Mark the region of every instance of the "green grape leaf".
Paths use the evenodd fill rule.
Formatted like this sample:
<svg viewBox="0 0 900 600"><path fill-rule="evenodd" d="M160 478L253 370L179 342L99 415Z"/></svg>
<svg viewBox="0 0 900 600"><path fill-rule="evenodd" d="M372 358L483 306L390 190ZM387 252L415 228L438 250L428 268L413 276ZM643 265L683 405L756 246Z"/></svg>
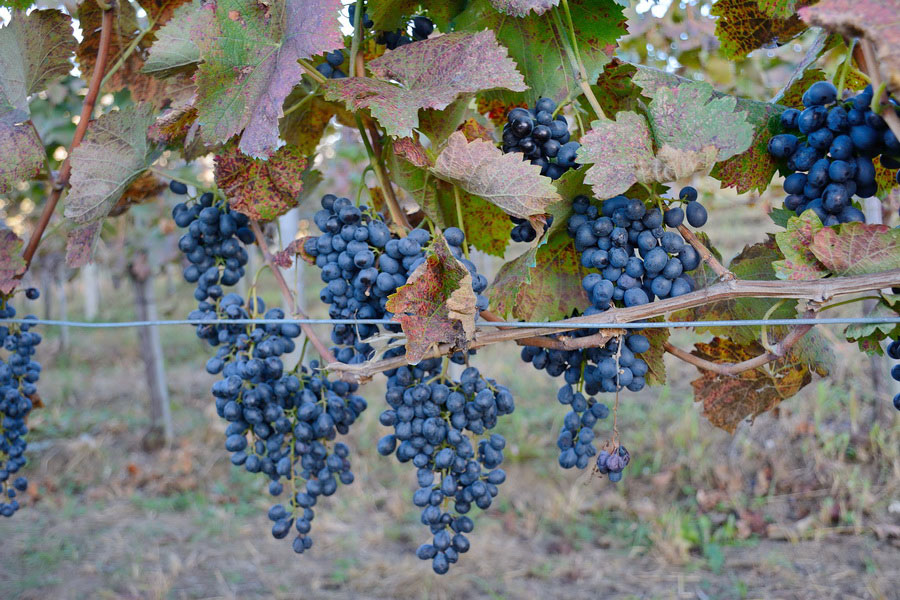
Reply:
<svg viewBox="0 0 900 600"><path fill-rule="evenodd" d="M215 158L215 178L217 186L224 192L229 201L231 208L255 220L268 221L278 217L297 205L299 195L303 188L302 176L307 166L307 159L297 148L290 146L282 146L267 160L253 158L241 153L238 144L232 140Z"/></svg>
<svg viewBox="0 0 900 600"><path fill-rule="evenodd" d="M180 5L175 11L173 18L156 33L156 41L149 50L149 54L142 68L143 72L159 77L167 77L176 73L196 67L202 61L202 49L206 46L201 42L208 33L216 28L216 14L213 6L205 5L203 0L194 0L189 4Z"/></svg>
<svg viewBox="0 0 900 600"><path fill-rule="evenodd" d="M520 218L530 218L545 214L549 205L557 201L560 197L550 179L540 174L540 167L521 160L521 156L515 153L505 154L491 143L481 140L467 141L463 132L456 132L449 137L447 145L437 158L432 171L437 177L456 185L467 192L485 199L499 207L508 214Z"/></svg>
<svg viewBox="0 0 900 600"><path fill-rule="evenodd" d="M650 328L639 331L643 335L649 340L651 345L649 350L639 355L640 358L646 362L648 366L648 370L645 376L645 383L650 386L662 385L666 383L666 371L664 358L665 354L665 349L663 344L669 340L671 331L667 328ZM664 321L662 317L648 320L654 322Z"/></svg>
<svg viewBox="0 0 900 600"><path fill-rule="evenodd" d="M759 10L764 14L770 17L776 17L782 19L786 19L795 13L800 0L757 0Z"/></svg>
<svg viewBox="0 0 900 600"><path fill-rule="evenodd" d="M765 367L742 372L734 376L726 376L707 371L701 371L701 376L691 382L695 395L695 401L703 404L703 414L711 424L732 434L745 418L753 418L776 407L784 400L794 395L812 380L810 369L797 360L793 352L789 352L786 356L770 363ZM708 343L696 343L692 354L713 362L737 363L757 356L766 350L757 342L740 344L725 338L716 337Z"/></svg>
<svg viewBox="0 0 900 600"><path fill-rule="evenodd" d="M566 49L570 39L567 29L560 30L551 12L542 15L530 14L521 18L513 18L497 10L489 0L475 0L468 3L464 12L453 21L458 30L471 30L480 31L487 28L496 32L497 38L509 51L531 89L527 94L494 93L481 95L489 100L498 100L507 105L526 101L532 104L541 96L551 97L559 103L579 89L575 67ZM596 81L603 67L613 56L618 38L626 34L624 10L612 0L570 0L569 4L580 54L585 67L588 81Z"/></svg>
<svg viewBox="0 0 900 600"><path fill-rule="evenodd" d="M638 110L640 103L649 103L650 98L642 96L642 89L635 77L639 68L629 63L624 62L617 58L613 58L604 68L596 83L591 87L607 118L613 119L616 113L623 111L634 111Z"/></svg>
<svg viewBox="0 0 900 600"><path fill-rule="evenodd" d="M786 229L787 224L791 217L797 216L796 215L795 211L783 208L772 208L769 215L774 224Z"/></svg>
<svg viewBox="0 0 900 600"><path fill-rule="evenodd" d="M559 5L559 0L491 0L492 4L497 11L516 17L526 17L532 10L537 15L541 15L549 10L553 7Z"/></svg>
<svg viewBox="0 0 900 600"><path fill-rule="evenodd" d="M591 128L581 139L581 145L576 156L579 163L593 163L585 175L585 182L590 184L596 197L602 199L607 199L625 191L639 181L637 173L641 165L650 164L654 158L650 131L646 121L643 117L633 112L618 112L615 121L593 121Z"/></svg>
<svg viewBox="0 0 900 600"><path fill-rule="evenodd" d="M376 76L397 81L400 85L376 79L361 77L330 80L323 85L327 99L344 101L351 110L368 108L389 135L397 137L408 137L419 126L418 111L423 108L442 109L447 107L460 95L488 89L503 88L522 91L526 86L514 63L507 55L506 49L499 45L491 30L477 33L452 33L405 45L369 63L368 67Z"/></svg>
<svg viewBox="0 0 900 600"><path fill-rule="evenodd" d="M754 189L761 193L767 189L777 169L777 163L768 151L768 143L772 136L780 132L780 116L785 108L774 104L740 100L738 106L746 110L748 123L753 129L753 138L749 149L741 153L716 164L710 174L721 182L722 186L736 188L737 193L742 194Z"/></svg>
<svg viewBox="0 0 900 600"><path fill-rule="evenodd" d="M900 93L900 23L897 18L897 4L891 0L823 0L815 4L798 9L799 14L805 23L853 38L864 36L874 44L876 65L881 72L889 90L895 94Z"/></svg>
<svg viewBox="0 0 900 600"><path fill-rule="evenodd" d="M844 335L848 341L857 343L861 351L871 355L879 356L884 354L880 341L900 339L900 324L894 323L858 323L848 325L844 331ZM900 295L883 295L879 300L865 316L871 318L894 318L900 315Z"/></svg>
<svg viewBox="0 0 900 600"><path fill-rule="evenodd" d="M10 293L15 289L19 282L18 277L26 271L26 264L22 254L23 242L11 229L0 230L0 293L5 295Z"/></svg>
<svg viewBox="0 0 900 600"><path fill-rule="evenodd" d="M475 333L476 297L472 287L472 276L461 262L452 255L446 241L441 233L437 231L433 244L425 262L410 275L406 283L387 299L386 309L394 314L393 320L399 322L406 336L406 359L411 364L419 362L434 344L447 343L458 349L466 349Z"/></svg>
<svg viewBox="0 0 900 600"><path fill-rule="evenodd" d="M564 199L548 207L548 211L553 217L553 222L539 242L517 258L504 264L498 272L487 293L492 309L505 318L511 318L529 321L557 320L568 317L576 310L582 312L591 304L582 286L582 279L587 272L581 264L580 255L566 229L566 224L571 213L572 198L580 194L590 195L590 188L583 183L584 174L570 170L557 181L560 194Z"/></svg>
<svg viewBox="0 0 900 600"><path fill-rule="evenodd" d="M381 0L370 3L367 9L376 29L382 31L406 30L407 24L411 17L425 13L432 20L439 29L446 31L451 21L465 6L465 0Z"/></svg>
<svg viewBox="0 0 900 600"><path fill-rule="evenodd" d="M827 275L828 271L818 260L810 248L817 233L823 229L823 223L812 210L808 210L798 217L793 217L788 220L786 231L774 234L778 246L784 256L784 260L773 262L777 278L788 280L801 280L818 279Z"/></svg>
<svg viewBox="0 0 900 600"><path fill-rule="evenodd" d="M155 158L155 153L148 145L146 136L148 128L154 121L150 106L142 105L103 115L89 125L83 142L73 150L70 159L72 171L70 180L71 188L65 199L65 216L77 223L83 224L106 217L130 184L146 170Z"/></svg>
<svg viewBox="0 0 900 600"><path fill-rule="evenodd" d="M66 265L70 268L80 268L92 263L94 249L100 237L103 221L97 220L83 225L78 225L67 232L66 249Z"/></svg>
<svg viewBox="0 0 900 600"><path fill-rule="evenodd" d="M830 227L818 229L808 249L832 275L847 276L881 272L900 268L900 228L854 222L842 224L834 228Z"/></svg>
<svg viewBox="0 0 900 600"><path fill-rule="evenodd" d="M727 58L732 60L743 57L752 51L774 42L785 43L806 30L807 26L795 13L785 19L769 16L760 9L759 0L718 0L712 7L710 14L718 18L716 25L716 35L721 43L721 52Z"/></svg>

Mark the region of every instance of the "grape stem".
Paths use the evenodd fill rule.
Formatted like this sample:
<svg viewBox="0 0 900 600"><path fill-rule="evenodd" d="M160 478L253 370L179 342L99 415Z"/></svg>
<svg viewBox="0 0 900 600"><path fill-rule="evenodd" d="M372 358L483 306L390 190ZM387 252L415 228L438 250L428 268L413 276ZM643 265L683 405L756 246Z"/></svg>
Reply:
<svg viewBox="0 0 900 600"><path fill-rule="evenodd" d="M453 188L455 203L455 207L458 224L459 229L462 231L464 239L463 244L463 250L465 258L469 260L469 251L468 247L469 243L466 237L466 233L462 216L461 206L461 202L458 187L453 184Z"/></svg>
<svg viewBox="0 0 900 600"><path fill-rule="evenodd" d="M575 32L574 24L567 0L561 2L566 19L571 40L564 42L566 52L574 57L574 61L579 75L579 86L599 119L605 118L605 115L599 102L590 87L590 82L578 48L577 39ZM558 14L558 9L554 8L554 15L556 16L558 25L563 29L561 21Z"/></svg>
<svg viewBox="0 0 900 600"><path fill-rule="evenodd" d="M264 233L259 225L258 221L251 219L250 225L265 261L271 270L281 291L282 297L290 314L306 320L308 317L297 305L293 294L288 286L281 270L274 262L265 239ZM300 324L301 328L324 362L329 363L336 363L334 356L317 336L310 324Z"/></svg>
<svg viewBox="0 0 900 600"><path fill-rule="evenodd" d="M354 30L349 61L349 77L355 77L357 70L356 58L362 38L362 29L360 25L362 21L363 0L356 0L353 26ZM361 72L364 77L364 72Z"/></svg>
<svg viewBox="0 0 900 600"><path fill-rule="evenodd" d="M668 342L664 342L663 346L666 351L676 357L697 367L702 370L710 371L725 376L734 376L740 373L758 368L776 360L783 358L796 343L812 329L814 325L800 325L795 327L777 344L758 356L738 363L717 363L709 361L677 347ZM815 318L816 314L812 309L803 314L805 318Z"/></svg>
<svg viewBox="0 0 900 600"><path fill-rule="evenodd" d="M406 217L405 213L400 206L390 180L387 176L386 168L383 162L380 150L376 152L373 145L378 140L377 132L372 132L372 142L370 142L360 114L355 114L357 126L373 169L382 191L392 219L402 230L404 237L406 231L410 230L411 226Z"/></svg>
<svg viewBox="0 0 900 600"><path fill-rule="evenodd" d="M900 138L900 119L884 94L886 87L882 84L882 80L875 54L874 47L871 41L862 37L859 41L859 46L863 55L865 64L860 66L870 77L872 88L875 92L873 96L873 106L883 107L885 104L890 110L883 111L881 115L890 129L899 140Z"/></svg>
<svg viewBox="0 0 900 600"><path fill-rule="evenodd" d="M107 8L98 2L104 11L101 22L101 32L97 56L86 96L83 103L79 121L65 159L56 178L52 183L52 190L23 254L25 269L23 273L27 271L40 242L43 234L55 210L61 196L68 185L71 172L70 158L73 150L81 144L90 121L99 94L110 49L114 15L111 3Z"/></svg>
<svg viewBox="0 0 900 600"><path fill-rule="evenodd" d="M553 328L523 328L488 330L478 329L468 347L477 348L503 342L522 340L572 331L571 324L594 323L627 323L659 317L675 311L709 304L718 301L746 297L804 299L822 304L836 296L852 294L891 287L900 286L900 268L884 272L854 276L842 276L808 281L754 280L729 279L718 282L707 288L680 296L638 306L611 309L601 314L582 316L556 321ZM378 373L406 365L405 355L356 365L347 365L339 363L329 365L329 369L341 373L344 380L361 382L369 379ZM452 352L458 349L450 344L440 344L432 347L422 358L431 358ZM529 340L529 345L536 345Z"/></svg>
<svg viewBox="0 0 900 600"><path fill-rule="evenodd" d="M712 253L699 239L699 238L683 224L676 227L686 241L697 250L703 260L716 274L722 281L731 281L736 279L735 275L720 263L719 261Z"/></svg>

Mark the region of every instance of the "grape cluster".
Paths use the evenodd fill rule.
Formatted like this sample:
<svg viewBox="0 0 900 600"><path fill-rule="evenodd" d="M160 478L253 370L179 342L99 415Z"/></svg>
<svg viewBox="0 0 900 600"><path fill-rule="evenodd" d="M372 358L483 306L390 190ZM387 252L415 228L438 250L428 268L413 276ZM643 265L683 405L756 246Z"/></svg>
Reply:
<svg viewBox="0 0 900 600"><path fill-rule="evenodd" d="M608 476L609 481L614 483L622 480L622 473L625 467L630 461L630 454L624 446L619 446L611 452L603 449L599 454L596 463L597 472Z"/></svg>
<svg viewBox="0 0 900 600"><path fill-rule="evenodd" d="M316 66L316 70L321 74L328 79L340 79L348 77L340 68L345 59L344 51L339 49L325 54L325 62Z"/></svg>
<svg viewBox="0 0 900 600"><path fill-rule="evenodd" d="M900 339L894 339L888 346L887 351L887 355L891 358L897 361L900 361ZM899 362L893 366L891 370L891 375L894 380L900 381L900 362ZM900 392L893 397L893 406L900 412Z"/></svg>
<svg viewBox="0 0 900 600"><path fill-rule="evenodd" d="M204 194L194 204L179 203L172 212L177 223L189 231L178 244L191 264L185 269L185 280L197 284L198 307L188 318L200 321L196 335L218 349L205 365L208 373L222 377L211 386L218 415L227 422L225 445L233 464L268 477L271 496L281 495L286 480L292 489L287 508L278 503L269 510L273 536L280 540L296 529L293 548L299 554L313 545L309 534L318 496L332 496L339 484L349 484L354 480L346 444L331 444L338 434L344 435L367 406L363 398L355 394L359 385L329 380L316 361L311 361L308 369L299 365L289 372L281 358L294 351L301 328L294 323L247 324L233 321L260 317L278 322L286 317L281 308L266 309L262 299L252 298L247 302L237 293L224 293L222 286L234 285L244 274L247 252L239 242L252 242L252 231L243 229L247 217L231 212L225 203L217 202L212 194ZM186 193L186 188L176 185L171 188L177 193ZM301 491L297 479L304 481Z"/></svg>
<svg viewBox="0 0 900 600"><path fill-rule="evenodd" d="M536 238L537 232L528 220L510 216L510 218L514 225L510 236L513 242L523 242L530 243ZM549 228L553 222L552 215L547 217L546 228Z"/></svg>
<svg viewBox="0 0 900 600"><path fill-rule="evenodd" d="M812 209L826 226L864 220L864 214L852 204L853 195L863 198L874 196L877 190L875 166L872 159L881 155L881 164L888 168L900 168L900 143L880 115L871 110L873 93L870 85L855 96L845 100L837 98L837 90L830 82L813 83L802 96L805 110L787 109L781 116L781 127L788 132L771 137L767 149L775 159L785 160L785 167L790 173L784 181L785 198L784 207L799 214Z"/></svg>
<svg viewBox="0 0 900 600"><path fill-rule="evenodd" d="M389 296L406 283L410 274L425 261L425 249L431 241L431 233L422 229L412 230L405 238L399 239L390 232L382 216L365 206L355 207L349 199L327 194L321 200L322 209L314 215L314 221L323 235L308 238L304 243L304 251L314 258L326 286L320 291L320 299L329 306L329 316L334 319L381 319L390 316L385 307ZM379 326L373 324L339 325L332 327L332 341L339 346L333 350L339 362L354 364L368 360L375 350L365 340L379 332ZM487 308L489 302L482 294L488 284L487 279L476 271L475 264L463 257L464 234L459 228L451 227L443 232L452 254L462 262L472 275L473 289L476 294L476 307L479 311ZM387 331L398 332L399 325L385 325Z"/></svg>
<svg viewBox="0 0 900 600"><path fill-rule="evenodd" d="M411 23L411 28L399 29L395 31L383 32L377 37L376 42L385 45L387 49L392 50L410 43L427 39L434 29L434 25L432 21L426 17L422 16L417 16L412 18Z"/></svg>
<svg viewBox="0 0 900 600"><path fill-rule="evenodd" d="M33 325L26 323L0 326L0 344L6 352L5 360L0 361L0 448L0 515L10 517L20 508L16 493L26 491L28 483L24 475L11 479L26 463L25 452L27 445L25 438L28 431L26 420L33 406L31 397L38 391L36 386L42 367L33 357L41 340L41 335L31 330ZM0 318L7 319L15 317L15 309L6 297L0 304ZM35 299L39 296L37 288L29 288L26 292L26 298ZM29 314L25 320L37 318Z"/></svg>
<svg viewBox="0 0 900 600"><path fill-rule="evenodd" d="M581 146L578 142L571 141L566 118L562 115L552 116L558 105L550 98L540 98L532 110L519 107L510 110L507 116L507 122L503 128L502 138L503 142L502 149L504 153L521 152L526 160L541 167L541 174L555 180L562 176L567 170L578 166L575 161L577 149Z"/></svg>
<svg viewBox="0 0 900 600"><path fill-rule="evenodd" d="M390 408L381 413L380 422L394 430L378 442L377 451L384 456L394 454L401 463L412 462L417 469L418 488L413 497L414 504L422 509L421 522L431 529L432 541L419 547L416 553L420 559L432 561L433 571L443 575L470 546L466 534L473 530L474 524L466 514L475 506L487 510L507 475L500 467L506 441L499 433L487 433L496 426L499 417L514 412L514 399L508 389L482 376L477 368L470 366L463 371L458 382L441 375L441 359L422 360L418 365L401 367L385 372L388 377L386 399ZM486 436L473 445L471 435ZM453 502L453 510L444 510L444 502Z"/></svg>

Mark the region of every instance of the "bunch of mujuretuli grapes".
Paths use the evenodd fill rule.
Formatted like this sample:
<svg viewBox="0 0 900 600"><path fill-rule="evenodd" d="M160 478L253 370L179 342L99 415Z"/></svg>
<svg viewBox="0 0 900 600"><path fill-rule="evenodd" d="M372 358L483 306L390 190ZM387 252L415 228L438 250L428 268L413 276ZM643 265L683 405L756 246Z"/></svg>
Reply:
<svg viewBox="0 0 900 600"><path fill-rule="evenodd" d="M799 215L806 210L813 210L826 226L864 220L864 214L852 204L854 195L863 198L874 196L877 190L876 173L872 158L880 157L880 163L887 168L900 168L900 143L880 115L871 110L873 95L871 85L852 98L838 100L836 87L828 82L816 82L809 87L802 97L805 110L787 109L781 116L781 126L786 132L772 137L768 145L769 153L775 158L785 160L785 166L789 173L784 182L784 190L788 193L783 206Z"/></svg>
<svg viewBox="0 0 900 600"><path fill-rule="evenodd" d="M412 230L405 238L398 238L390 232L382 216L365 206L356 207L349 199L327 194L321 200L322 209L315 214L313 220L323 235L308 238L304 243L304 251L314 258L326 286L320 291L320 299L329 306L329 316L334 319L381 319L392 316L385 309L388 297L407 282L409 275L425 261L425 249L431 241L431 233L422 229ZM331 339L339 347L332 349L340 363L357 364L372 358L374 350L365 340L379 333L379 325L363 324L353 325L333 325ZM488 300L482 294L488 283L486 278L477 272L475 264L464 258L462 248L464 237L460 229L452 227L443 232L452 253L471 273L478 311L488 308ZM384 326L388 331L399 332L399 325Z"/></svg>
<svg viewBox="0 0 900 600"><path fill-rule="evenodd" d="M32 397L36 394L41 365L34 358L36 348L42 339L39 333L31 331L33 324L25 323L0 326L0 345L6 351L0 362L0 439L0 516L11 517L20 507L16 495L27 490L28 482L25 476L14 477L26 463L25 453L27 446L25 438L28 431L26 420L33 406ZM10 319L16 317L15 309L7 297L0 300L0 319ZM39 298L39 291L35 288L27 288L26 297L31 300ZM24 319L37 319L32 314Z"/></svg>
<svg viewBox="0 0 900 600"><path fill-rule="evenodd" d="M339 67L344 63L345 57L344 52L339 49L325 54L325 62L316 66L316 70L328 79L340 79L348 77Z"/></svg>
<svg viewBox="0 0 900 600"><path fill-rule="evenodd" d="M507 123L503 126L502 141L503 153L520 152L526 160L541 167L541 174L555 180L562 176L567 170L578 166L575 161L577 149L581 146L578 142L571 141L566 119L563 115L552 116L558 105L550 98L540 98L532 110L519 107L512 109L507 116Z"/></svg>
<svg viewBox="0 0 900 600"><path fill-rule="evenodd" d="M434 23L425 16L415 16L410 21L407 28L390 31L380 32L376 39L376 43L385 45L387 49L392 50L415 41L420 41L428 38L434 30ZM366 29L374 28L374 23L364 10L361 19L361 25ZM355 23L356 9L355 4L350 4L348 11L348 16L351 26Z"/></svg>
<svg viewBox="0 0 900 600"><path fill-rule="evenodd" d="M441 374L442 359L434 358L385 372L388 377L386 399L391 408L381 413L379 422L395 430L378 441L377 451L384 456L395 454L400 463L411 462L417 469L418 488L413 497L414 504L422 508L421 522L430 528L433 538L431 542L421 545L416 553L420 559L432 561L433 571L443 575L470 546L466 534L473 530L474 524L467 514L474 505L482 509L489 508L506 476L501 468L505 439L497 433L486 434L495 427L500 416L512 413L514 409L513 397L507 388L483 377L475 367L467 367L456 382ZM486 436L476 442L471 441L473 436ZM446 505L452 501L452 510Z"/></svg>
<svg viewBox="0 0 900 600"><path fill-rule="evenodd" d="M687 210L672 206L664 216L657 207L648 209L643 201L620 196L604 201L600 210L583 195L573 200L573 213L566 224L584 267L593 271L584 277L583 286L591 303L585 314L599 314L614 306L640 306L659 298L676 297L693 291L695 285L688 272L697 268L701 261L699 253L675 231L666 231L665 224L676 228L683 220L686 211L691 225L700 226L706 223L706 210L696 201L697 195L695 188L685 187L679 194L680 200L687 203ZM555 377L563 375L566 381L557 396L560 403L570 407L557 442L560 451L559 462L563 468L586 468L595 452L593 427L597 420L605 418L610 410L592 396L602 392L610 393L625 389L637 392L644 388L648 364L639 356L651 348L649 340L639 333L631 333L621 338L612 339L603 346L572 351L526 347L522 351L523 360ZM617 450L597 462L600 473L609 473L611 482L622 478ZM582 329L571 335L582 337L594 334L596 330ZM615 454L612 467L600 463Z"/></svg>
<svg viewBox="0 0 900 600"><path fill-rule="evenodd" d="M887 355L891 358L897 361L900 361L900 344L900 339L894 339L888 346L887 351ZM894 380L900 381L900 363L898 362L891 368L891 375ZM900 412L900 392L893 397L893 406Z"/></svg>
<svg viewBox="0 0 900 600"><path fill-rule="evenodd" d="M296 323L245 324L226 321L262 317L272 320L284 320L284 312L277 307L266 311L261 298L246 303L237 293L224 293L222 286L234 285L243 275L248 253L240 244L254 241L246 216L230 211L227 205L208 193L192 204L179 203L172 212L177 223L189 230L178 243L191 264L185 270L185 279L197 283L198 308L188 318L211 322L197 325L197 336L219 349L205 367L210 374L222 374L212 389L218 415L227 421L225 446L233 464L268 477L270 495L281 495L286 481L292 490L287 505L277 503L269 511L274 538L282 539L296 528L293 549L299 554L313 545L309 534L318 496L332 496L338 485L353 482L348 447L341 443L330 444L338 434L345 434L366 407L365 399L355 394L358 385L328 379L315 360L308 368L298 366L288 372L281 357L292 352L301 330ZM176 182L169 187L176 193L186 193L186 188Z"/></svg>

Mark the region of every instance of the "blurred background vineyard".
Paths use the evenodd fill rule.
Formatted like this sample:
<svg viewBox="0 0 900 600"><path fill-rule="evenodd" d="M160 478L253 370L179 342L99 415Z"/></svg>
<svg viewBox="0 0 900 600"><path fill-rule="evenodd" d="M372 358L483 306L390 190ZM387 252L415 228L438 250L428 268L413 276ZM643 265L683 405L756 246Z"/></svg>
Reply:
<svg viewBox="0 0 900 600"><path fill-rule="evenodd" d="M383 383L377 379L364 389L370 408L350 436L357 479L316 514L316 547L301 558L269 535L263 482L230 465L208 389L214 379L202 369L209 352L187 326L160 329L174 433L172 444L162 444L154 426L138 331L43 328L41 407L30 418L28 505L11 520L0 522L0 598L653 598L900 598L900 427L889 400L896 392L885 359L871 360L838 338L836 327L823 333L835 343L837 372L730 435L707 424L691 399L695 368L670 360L667 385L624 397L619 416L620 436L634 457L623 483L614 486L598 475L562 471L556 464L555 437L565 412L555 401L557 382L521 363L514 344L482 350L474 360L516 393L518 410L497 428L510 441L508 479L496 504L479 519L471 550L452 574L440 579L413 556L422 534L410 499L415 483L409 470L376 454ZM190 288L181 281L171 207L175 202L160 180L146 179L130 198L135 204L119 218L107 220L94 265L76 272L65 267L64 234L51 228L29 276L44 294L31 310L42 317L102 321L138 318L135 297L152 298L159 318L182 319L193 306ZM789 45L754 51L747 59L733 63L718 56L710 4L641 1L628 10L630 36L621 42L619 57L709 82L720 91L766 101L785 85L817 35L813 30ZM706 230L726 261L773 229L766 211L783 196L777 180L766 195L737 195L708 178L694 181L711 216ZM356 132L332 122L315 159L322 180L280 227L285 238L306 234L322 193L356 196L366 160ZM30 108L55 167L64 159L83 91L74 77L42 94ZM11 228L26 234L43 202L41 181L3 200L0 215ZM292 275L310 316L328 316L318 299L317 272L301 267ZM211 165L200 160L189 167L174 157L163 167L198 181L212 183ZM127 92L101 97L103 111L131 103ZM672 340L682 348L705 337L679 329ZM279 303L275 282L262 274L265 300ZM493 275L501 261L477 256L479 271ZM897 197L885 201L885 223L896 225ZM829 78L843 49L835 47ZM512 245L507 260L523 250ZM858 304L843 314L858 316Z"/></svg>

